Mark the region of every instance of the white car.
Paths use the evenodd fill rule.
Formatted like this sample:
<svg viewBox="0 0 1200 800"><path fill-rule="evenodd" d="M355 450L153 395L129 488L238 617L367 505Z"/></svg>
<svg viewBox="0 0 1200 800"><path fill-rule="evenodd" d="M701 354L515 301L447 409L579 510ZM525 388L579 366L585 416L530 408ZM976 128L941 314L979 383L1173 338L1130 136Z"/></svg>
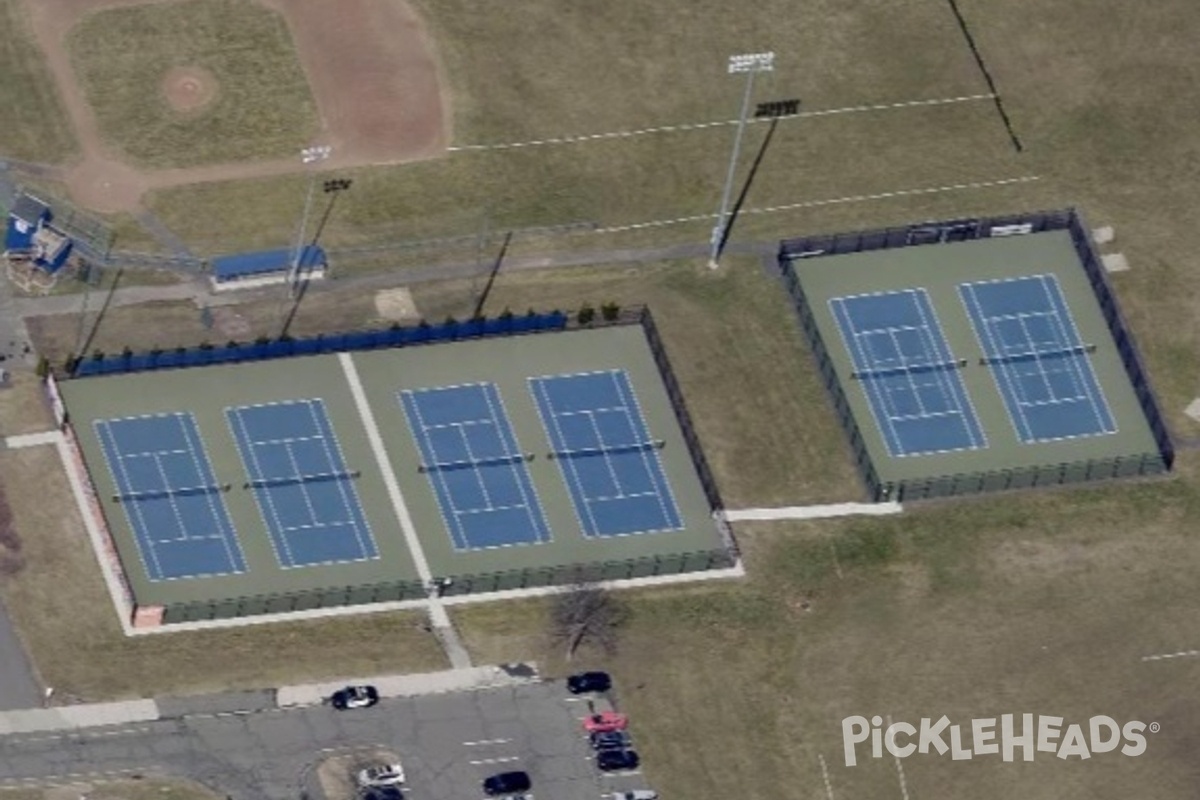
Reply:
<svg viewBox="0 0 1200 800"><path fill-rule="evenodd" d="M658 795L656 791L648 789L641 789L632 791L616 792L612 793L610 797L614 800L658 800Z"/></svg>
<svg viewBox="0 0 1200 800"><path fill-rule="evenodd" d="M381 764L365 768L356 775L356 782L360 788L369 788L402 785L405 781L404 767L399 763Z"/></svg>

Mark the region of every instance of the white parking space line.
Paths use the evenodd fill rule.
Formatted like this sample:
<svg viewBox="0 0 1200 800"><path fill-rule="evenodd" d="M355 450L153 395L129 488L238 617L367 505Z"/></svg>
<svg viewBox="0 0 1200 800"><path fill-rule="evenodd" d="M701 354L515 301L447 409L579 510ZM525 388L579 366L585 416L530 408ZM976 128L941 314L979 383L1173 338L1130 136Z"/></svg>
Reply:
<svg viewBox="0 0 1200 800"><path fill-rule="evenodd" d="M507 743L512 741L511 739L501 738L491 739L463 742L464 746L472 747L477 746L495 745Z"/></svg>
<svg viewBox="0 0 1200 800"><path fill-rule="evenodd" d="M628 771L607 772L601 773L601 777L606 778L627 777L638 776L642 774L641 769Z"/></svg>
<svg viewBox="0 0 1200 800"><path fill-rule="evenodd" d="M468 763L474 766L498 764L501 763L506 763L520 760L520 756L512 756L510 757L503 757L475 760L469 761Z"/></svg>

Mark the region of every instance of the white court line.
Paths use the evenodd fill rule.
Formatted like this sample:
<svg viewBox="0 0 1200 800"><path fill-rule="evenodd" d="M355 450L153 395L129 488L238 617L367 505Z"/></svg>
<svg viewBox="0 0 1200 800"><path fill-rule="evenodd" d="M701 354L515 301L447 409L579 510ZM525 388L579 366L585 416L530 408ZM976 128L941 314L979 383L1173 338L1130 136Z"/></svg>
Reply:
<svg viewBox="0 0 1200 800"><path fill-rule="evenodd" d="M966 389L958 372L940 373L937 379L945 394L945 387L949 387L954 398L954 407L960 414L963 426L970 440L970 446L958 450L971 449L982 449L988 446L987 438L969 393ZM922 288L919 292L922 302L914 301L920 315L923 326L922 334L940 357L952 361L954 357L939 318L926 290ZM924 313L927 308L931 319L927 319ZM961 403L965 398L966 404L965 409Z"/></svg>
<svg viewBox="0 0 1200 800"><path fill-rule="evenodd" d="M274 493L254 491L254 496L261 515L270 529L273 524L268 536L276 562L286 569L295 567L296 563L290 549L281 519L275 504ZM242 412L247 406L240 407L227 407L225 411L226 419L250 479L266 479L266 474L259 461L255 443ZM244 443L245 451L241 450ZM240 430L241 436L236 435Z"/></svg>
<svg viewBox="0 0 1200 800"><path fill-rule="evenodd" d="M834 798L831 781L829 775L826 762L822 754L818 754L822 775L828 800L834 800Z"/></svg>
<svg viewBox="0 0 1200 800"><path fill-rule="evenodd" d="M1075 357L1070 360L1078 380L1077 385L1085 389L1101 433L1116 433L1118 429L1102 386L1098 381L1091 363L1086 357ZM1067 304L1056 276L1051 274L1038 276L1048 304L1053 312L1052 318L1056 324L1057 331L1067 345L1074 346L1082 345L1083 341L1070 309ZM1092 387L1096 389L1098 396L1093 396ZM1110 423L1105 423L1105 415ZM1104 416L1100 415L1103 406Z"/></svg>
<svg viewBox="0 0 1200 800"><path fill-rule="evenodd" d="M1020 176L1020 177L900 190L873 194L853 195L830 199L806 201L768 207L744 209L741 213L748 214L773 213L835 205L976 189L997 187L1039 181L1041 176ZM717 216L713 214L701 214L672 219L651 221L624 225L597 228L590 233L613 233L701 221L710 222Z"/></svg>
<svg viewBox="0 0 1200 800"><path fill-rule="evenodd" d="M399 484L351 354L339 353L338 358L350 388L355 404L368 436L369 442L417 572L424 585L429 586L433 576L410 514L400 491ZM435 612L431 606L431 615Z"/></svg>
<svg viewBox="0 0 1200 800"><path fill-rule="evenodd" d="M903 800L910 800L905 774L899 757L893 756L897 772ZM886 719L889 730L892 725L892 718L889 714Z"/></svg>
<svg viewBox="0 0 1200 800"><path fill-rule="evenodd" d="M127 518L134 532L139 558L151 581L162 581L165 576L139 502L128 504L122 504ZM115 428L115 420L95 420L93 424L97 437L100 441L118 489L123 485L133 488L133 483L126 470ZM149 569L152 562L154 570ZM105 447L106 439L109 447Z"/></svg>
<svg viewBox="0 0 1200 800"><path fill-rule="evenodd" d="M470 550L471 546L460 518L458 507L443 470L435 469L437 483L443 490L439 497L439 508L442 507L442 496L449 507L442 509L442 515L446 522L451 538L456 550ZM421 409L417 391L403 389L400 394L401 400L407 414L411 407L410 424L414 431L419 430L421 435L417 446L423 451L428 448L431 463L437 465L440 461L434 441L426 434L429 429L425 422ZM470 468L478 475L478 468L474 466ZM423 395L432 390L420 390ZM430 476L429 481L433 482L435 478ZM416 424L411 424L414 417Z"/></svg>
<svg viewBox="0 0 1200 800"><path fill-rule="evenodd" d="M568 135L528 141L507 143L457 145L448 147L447 152L477 152L512 149L638 137L652 134L686 132L738 125L740 120L722 120L699 123L689 123L578 135ZM851 106L802 112L780 118L782 121L878 111L947 105L994 99L992 93L956 97ZM747 123L754 124L768 121L764 119L747 119Z"/></svg>
<svg viewBox="0 0 1200 800"><path fill-rule="evenodd" d="M1174 653L1145 656L1140 659L1144 662L1166 660L1178 658L1196 657L1200 656L1200 650L1191 650L1187 651L1182 651Z"/></svg>

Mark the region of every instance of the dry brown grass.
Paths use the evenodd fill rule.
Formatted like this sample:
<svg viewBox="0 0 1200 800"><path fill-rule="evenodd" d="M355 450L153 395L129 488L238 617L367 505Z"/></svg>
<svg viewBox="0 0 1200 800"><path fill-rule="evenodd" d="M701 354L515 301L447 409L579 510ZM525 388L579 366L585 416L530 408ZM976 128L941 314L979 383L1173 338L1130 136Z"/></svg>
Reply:
<svg viewBox="0 0 1200 800"><path fill-rule="evenodd" d="M390 612L322 620L126 638L121 631L54 447L39 447L0 453L0 472L23 542L24 569L0 582L0 593L44 683L56 689L56 697L88 701L276 686L380 671L417 672L445 668L446 660L435 638L419 628L419 614Z"/></svg>
<svg viewBox="0 0 1200 800"><path fill-rule="evenodd" d="M274 293L262 292L237 305L212 308L214 323L210 330L204 327L199 308L192 301L161 301L109 309L97 325L95 311L88 314L84 331L96 330L87 354L97 351L114 354L127 347L135 351L198 345L205 342L220 346L231 340L247 342L262 336L274 337L279 334L289 307L284 301L283 288L279 287ZM381 325L370 293L350 291L341 293L314 292L305 297L289 329L293 336L302 336L338 330L353 330ZM80 324L78 313L27 318L27 324L38 351L59 365L73 352L79 337ZM88 306L97 310L103 301L97 295Z"/></svg>
<svg viewBox="0 0 1200 800"><path fill-rule="evenodd" d="M53 428L54 421L45 396L41 380L35 375L27 371L13 371L9 375L10 387L0 389L0 436L9 436L49 430Z"/></svg>
<svg viewBox="0 0 1200 800"><path fill-rule="evenodd" d="M1200 474L1187 462L1178 478L1064 491L1036 492L914 507L900 517L747 524L737 530L748 560L749 580L627 593L633 614L615 659L589 653L569 668L607 667L616 675L618 703L631 714L647 778L662 793L682 797L712 794L767 800L783 797L825 797L818 755L828 762L835 797L900 797L893 762L862 757L857 768L843 766L840 721L851 714L888 715L907 721L946 714L956 721L1021 712L1061 715L1076 723L1096 714L1161 723L1163 730L1140 758L1097 756L1084 764L1039 756L1034 764L1007 764L990 756L965 763L918 755L903 762L910 795L929 798L1096 797L1192 797L1196 732L1190 688L1200 676L1200 660L1142 662L1142 656L1191 648L1200 640L1200 599L1194 590L1200 543L1187 522L1200 510ZM455 622L475 656L491 659L549 659L547 673L566 671L546 649L544 606L521 604L455 609Z"/></svg>
<svg viewBox="0 0 1200 800"><path fill-rule="evenodd" d="M173 778L165 779L147 777L139 780L108 780L49 786L44 788L0 789L0 800L77 800L81 797L88 797L97 800L218 800L221 796L197 782Z"/></svg>

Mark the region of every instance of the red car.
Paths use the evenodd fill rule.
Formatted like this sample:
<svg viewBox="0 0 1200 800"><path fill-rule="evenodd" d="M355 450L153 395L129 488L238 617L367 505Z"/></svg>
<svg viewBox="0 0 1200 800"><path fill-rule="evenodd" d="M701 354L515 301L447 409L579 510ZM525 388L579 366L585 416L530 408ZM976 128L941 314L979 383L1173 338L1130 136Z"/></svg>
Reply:
<svg viewBox="0 0 1200 800"><path fill-rule="evenodd" d="M583 724L584 729L590 733L600 733L625 730L628 724L628 719L627 715L613 711L607 711L595 714L584 719Z"/></svg>

